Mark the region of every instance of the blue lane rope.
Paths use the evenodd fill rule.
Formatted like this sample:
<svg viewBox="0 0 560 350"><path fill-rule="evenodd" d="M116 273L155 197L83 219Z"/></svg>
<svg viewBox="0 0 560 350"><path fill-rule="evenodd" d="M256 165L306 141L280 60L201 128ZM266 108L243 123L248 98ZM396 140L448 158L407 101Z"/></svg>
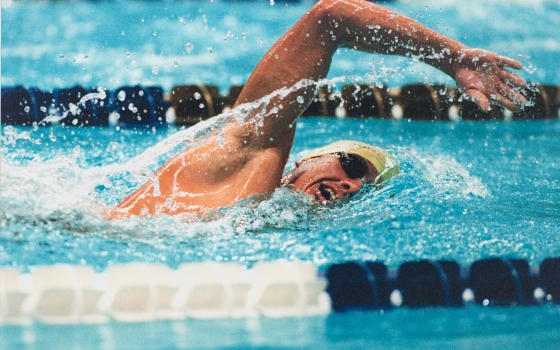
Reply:
<svg viewBox="0 0 560 350"><path fill-rule="evenodd" d="M468 273L459 273L458 264L450 261L432 261L424 260L413 262L406 262L400 265L397 276L384 282L394 291L399 291L402 296L402 306L414 308L423 307L454 307L463 306L471 302L464 294L469 289L474 295L474 303L485 306L537 305L548 302L560 304L560 258L544 259L539 268L531 273L526 259L490 258L476 261L467 269ZM329 284L326 290L330 296L334 311L387 309L376 298L373 303L369 300L354 296L371 293L370 288L379 291L379 284L366 268L362 268L362 274L357 276L351 263L332 264L328 269L326 275ZM363 266L369 263L361 262L356 265ZM437 291L440 286L443 293ZM456 265L455 271L450 267ZM456 301L458 295L461 300ZM401 303L392 305L401 306Z"/></svg>
<svg viewBox="0 0 560 350"><path fill-rule="evenodd" d="M375 88L379 98L374 100L366 95L358 95L343 100L331 91L320 90L318 96L302 115L315 115L334 116L338 106L342 106L349 117L368 118L407 118L413 120L441 120L445 121L461 119L470 120L504 120L508 114L510 119L558 119L560 111L560 87L552 85L542 85L531 83L526 92L527 97L532 103L519 112L509 114L502 108L493 108L493 113L482 113L473 102L461 98L456 88L436 85L418 84L405 85L401 89ZM85 123L73 123L62 120L63 125L74 126L108 126L108 115L114 112L118 114L120 109L133 118L118 126L135 128L148 127L163 127L167 125L165 118L167 111L172 104L171 98L164 99L163 90L160 86L145 87L137 85L121 87L114 91L107 91L107 100L102 106L99 100L88 102L83 111L93 119ZM29 88L20 86L2 88L2 105L10 108L2 108L2 118L10 124L25 125L31 113L35 124L53 111L61 111L69 106L59 106L58 99L61 89L56 89L51 92L44 92L36 88ZM186 113L186 116L177 115L179 121L183 120L187 123L193 123L221 113L224 107L231 107L236 99L242 86L231 86L229 97L220 95L216 88L202 89L208 93L212 105L208 105L210 115L201 116L199 103L195 103L186 111L175 111L179 113ZM126 110L122 110L122 106L128 106L134 102L149 105L149 110L132 113ZM124 101L115 100L118 91L142 91L144 98L128 93ZM63 91L74 91L78 89L90 92L94 90L76 86ZM353 85L345 85L341 91L352 90ZM28 97L30 105L26 105L25 97L25 93ZM79 103L79 98L75 101L67 101L75 104ZM188 118L192 114L198 118ZM31 112L24 111L27 106Z"/></svg>

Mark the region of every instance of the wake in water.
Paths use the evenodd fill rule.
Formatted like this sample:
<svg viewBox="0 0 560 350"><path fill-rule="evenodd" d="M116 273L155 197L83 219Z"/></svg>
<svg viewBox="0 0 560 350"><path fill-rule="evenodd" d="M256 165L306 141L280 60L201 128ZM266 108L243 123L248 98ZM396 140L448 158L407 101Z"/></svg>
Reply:
<svg viewBox="0 0 560 350"><path fill-rule="evenodd" d="M62 221L61 225L79 231L94 230L100 226L126 229L127 224L119 222L107 222L98 216L106 207L114 204L150 178L158 167L173 155L185 148L200 145L211 137L222 140L222 128L230 122L249 123L258 128L264 118L273 117L274 109L267 111L268 103L274 98L283 98L312 83L318 89L325 85L333 85L346 79L346 77L318 82L303 80L290 88L284 88L256 102L241 105L235 109L187 129L171 133L155 144L149 134L139 136L147 139L142 151L134 155L123 154L122 148L129 145L111 140L118 132L112 131L103 144L96 145L85 137L99 138L91 129L53 128L18 129L10 126L4 127L4 154L2 158L2 192L3 200L2 219L4 224L21 221ZM177 231L191 233L195 236L204 231L231 233L256 232L273 228L307 229L315 216L318 220L334 213L342 217L346 215L345 203L330 208L311 204L309 197L283 189L277 189L273 194L245 200L230 208L223 208L203 218L187 217L186 223L178 219L170 219ZM423 155L418 149L393 149L402 164L402 174L386 185L385 189L378 191L367 186L357 197L366 199L352 200L352 209L361 212L382 211L389 204L383 196L389 192L400 192L400 197L419 190L423 184L428 184L426 192L414 195L439 197L446 200L451 198L486 197L490 192L479 179L470 176L468 170L451 157ZM61 147L61 155L51 156L47 143ZM84 218L83 229L73 226L78 217ZM134 218L135 225L143 226L146 219ZM97 94L83 99L103 98ZM65 143L74 144L71 150L66 149ZM70 138L78 138L75 143Z"/></svg>

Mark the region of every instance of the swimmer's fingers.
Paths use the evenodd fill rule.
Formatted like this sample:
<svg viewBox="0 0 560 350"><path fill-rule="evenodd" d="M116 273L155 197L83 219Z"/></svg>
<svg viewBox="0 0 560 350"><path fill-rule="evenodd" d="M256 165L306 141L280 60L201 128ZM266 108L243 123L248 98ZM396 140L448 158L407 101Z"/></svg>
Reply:
<svg viewBox="0 0 560 350"><path fill-rule="evenodd" d="M496 55L494 59L495 63L502 67L512 68L513 69L519 70L524 66L519 61L503 56Z"/></svg>
<svg viewBox="0 0 560 350"><path fill-rule="evenodd" d="M476 103L482 111L487 112L491 111L490 99L496 102L502 106L510 110L515 112L521 109L522 103L515 99L519 97L507 97L498 92L491 92L488 96L478 90L474 89L469 89L465 91L465 92L469 99L470 99ZM522 95L521 98L526 102L525 98Z"/></svg>
<svg viewBox="0 0 560 350"><path fill-rule="evenodd" d="M504 104L503 106L513 111L519 110L523 105L527 103L527 99L517 90L511 86L502 82L499 85L499 94L509 101L508 102L512 103L513 105L508 104L513 108L508 107Z"/></svg>
<svg viewBox="0 0 560 350"><path fill-rule="evenodd" d="M486 95L485 95L478 90L474 89L468 89L464 92L468 97L468 98L476 103L482 111L486 112L490 111L490 103Z"/></svg>
<svg viewBox="0 0 560 350"><path fill-rule="evenodd" d="M520 88L526 88L527 84L525 80L513 73L504 69L502 69L499 74L501 79L506 83Z"/></svg>
<svg viewBox="0 0 560 350"><path fill-rule="evenodd" d="M495 101L502 106L514 112L518 111L522 108L521 107L520 105L512 101L500 94L491 94L491 99Z"/></svg>

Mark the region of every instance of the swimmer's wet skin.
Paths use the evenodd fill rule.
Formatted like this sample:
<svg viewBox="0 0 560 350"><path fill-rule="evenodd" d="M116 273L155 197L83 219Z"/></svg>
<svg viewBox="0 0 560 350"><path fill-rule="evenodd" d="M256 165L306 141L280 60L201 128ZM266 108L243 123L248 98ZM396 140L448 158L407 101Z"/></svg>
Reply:
<svg viewBox="0 0 560 350"><path fill-rule="evenodd" d="M380 150L367 152L382 154L388 165L383 168L367 155L330 145L298 161L294 170L283 176L295 135L295 122L313 99L320 80L326 78L333 55L341 46L372 53L412 56L440 70L455 79L457 86L467 98L474 100L482 110L489 111L490 100L516 112L527 100L518 90L526 86L525 81L505 68L522 69L521 63L485 50L469 48L385 7L360 0L320 0L291 28L276 42L259 63L247 81L234 107L247 103L260 104L259 108L247 109L245 120L263 119L259 124L248 122L241 125L233 121L222 129L223 140L219 142L213 136L200 146L187 148L163 165L150 180L125 199L107 215L114 219L135 215L145 216L160 213L175 215L188 213L203 214L219 207L229 206L244 198L270 192L282 185L305 192L321 202L331 203L356 193L367 182L378 183L399 172L395 160ZM287 94L274 94L281 89L287 89Z"/></svg>

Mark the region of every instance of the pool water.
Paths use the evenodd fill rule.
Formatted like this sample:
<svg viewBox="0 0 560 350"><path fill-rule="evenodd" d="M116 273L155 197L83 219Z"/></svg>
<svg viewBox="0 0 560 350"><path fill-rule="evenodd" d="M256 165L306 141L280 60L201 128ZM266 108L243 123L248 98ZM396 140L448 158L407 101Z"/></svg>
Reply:
<svg viewBox="0 0 560 350"><path fill-rule="evenodd" d="M93 266L99 272L114 264L137 261L165 263L173 268L187 261L234 261L250 268L257 262L281 259L311 261L323 272L330 264L352 260L380 260L390 267L420 259L452 259L465 266L478 259L497 256L527 259L535 267L546 257L560 256L560 160L560 123L556 120L542 121L438 122L312 117L300 119L289 165L308 150L345 137L380 145L396 155L401 164L401 173L379 190L367 187L347 203L329 207L312 205L307 197L281 189L262 201L247 201L219 211L208 218L186 222L173 217L159 216L110 222L99 217L101 209L115 204L145 181L157 167L192 140L193 129L168 128L144 130L64 127L2 127L2 142L0 232L0 266L32 271L35 266L63 263ZM126 84L160 85L168 92L173 86L185 83L217 84L225 94L231 85L243 83L266 50L312 3L288 4L209 2L147 2L53 3L17 2L2 10L2 86L25 84L47 90L77 84L113 89ZM559 307L550 304L538 307L484 308L476 305L458 309L396 310L388 312L358 312L306 318L203 321L190 320L133 324L112 323L92 326L1 326L0 342L16 348L246 348L372 348L551 348L559 342ZM559 49L560 4L555 3L451 2L399 2L389 5L467 44L488 48L521 60L527 66L520 74L528 80L560 86L560 70L556 65ZM341 51L334 61L330 77L336 90L351 82L378 82L397 87L409 82L451 83L444 75L409 60Z"/></svg>

